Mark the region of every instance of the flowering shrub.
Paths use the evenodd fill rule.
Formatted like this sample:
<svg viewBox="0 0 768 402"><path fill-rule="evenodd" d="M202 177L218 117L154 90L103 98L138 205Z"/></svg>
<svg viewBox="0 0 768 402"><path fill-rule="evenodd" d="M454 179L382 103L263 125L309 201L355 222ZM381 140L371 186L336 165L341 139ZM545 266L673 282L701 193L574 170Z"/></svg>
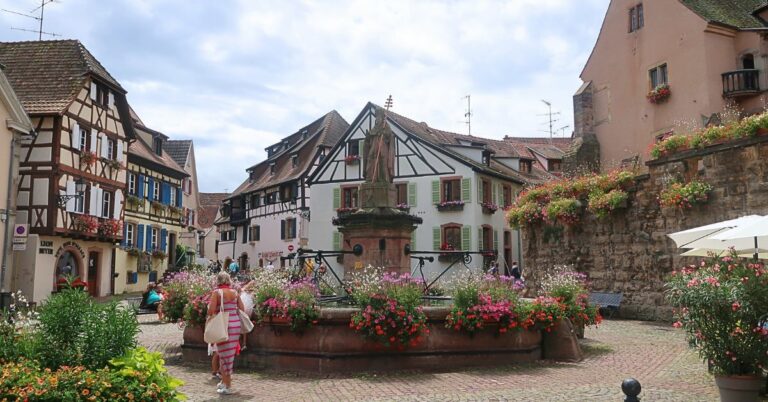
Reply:
<svg viewBox="0 0 768 402"><path fill-rule="evenodd" d="M210 292L207 292L201 295L197 295L186 303L183 308L183 320L185 325L195 327L204 328L206 322L208 309L208 304L210 301Z"/></svg>
<svg viewBox="0 0 768 402"><path fill-rule="evenodd" d="M98 235L108 238L115 238L121 233L122 229L122 222L118 220L112 219L105 219L99 224L98 229Z"/></svg>
<svg viewBox="0 0 768 402"><path fill-rule="evenodd" d="M519 283L515 283L513 278L502 276L498 278L492 275L469 274L456 279L453 289L454 306L446 318L446 328L452 328L457 331L462 330L471 334L484 329L488 325L494 325L499 333L504 333L511 329L524 328L519 318L519 304L518 292L521 288Z"/></svg>
<svg viewBox="0 0 768 402"><path fill-rule="evenodd" d="M24 356L32 355L34 346L33 330L38 318L38 313L23 295L21 291L11 293L11 305L6 309L0 310L0 362L15 361Z"/></svg>
<svg viewBox="0 0 768 402"><path fill-rule="evenodd" d="M91 165L96 161L97 157L97 156L94 152L86 151L82 151L80 155L80 163L82 164Z"/></svg>
<svg viewBox="0 0 768 402"><path fill-rule="evenodd" d="M698 266L692 265L672 273L667 283L667 298L676 309L678 321L673 325L684 328L691 343L697 347L702 358L708 361L716 373L730 375L759 374L768 364L768 330L761 320L767 312L768 300L768 273L763 264L740 259L732 249L728 255L703 261Z"/></svg>
<svg viewBox="0 0 768 402"><path fill-rule="evenodd" d="M663 103L670 97L671 93L670 89L668 84L662 84L657 86L647 94L647 98L651 104L656 104Z"/></svg>
<svg viewBox="0 0 768 402"><path fill-rule="evenodd" d="M658 201L662 207L677 207L681 209L691 208L693 205L703 203L708 200L708 194L713 190L712 186L707 183L694 180L687 184L674 183L660 193L658 197Z"/></svg>
<svg viewBox="0 0 768 402"><path fill-rule="evenodd" d="M215 279L210 275L204 273L190 272L177 272L164 284L165 297L162 303L164 315L166 321L173 322L181 322L185 321L189 318L193 321L188 324L193 325L197 324L196 318L191 311L189 317L185 313L187 304L198 298L209 294L214 287ZM200 314L197 310L194 314Z"/></svg>
<svg viewBox="0 0 768 402"><path fill-rule="evenodd" d="M552 182L526 190L519 195L513 206L508 209L507 218L511 226L518 228L527 226L542 221L549 223L560 223L570 225L577 223L580 219L581 207L591 194L606 194L616 190L626 191L629 186L634 182L634 174L630 171L622 170L599 175L591 174L567 180Z"/></svg>
<svg viewBox="0 0 768 402"><path fill-rule="evenodd" d="M496 204L492 202L482 202L481 205L483 209L487 210L492 213L496 212L498 210L499 206Z"/></svg>
<svg viewBox="0 0 768 402"><path fill-rule="evenodd" d="M76 215L73 220L73 229L78 232L88 233L92 233L96 231L99 227L99 223L96 217L88 215Z"/></svg>
<svg viewBox="0 0 768 402"><path fill-rule="evenodd" d="M356 163L360 160L360 156L358 155L349 155L344 158L346 165L351 165Z"/></svg>
<svg viewBox="0 0 768 402"><path fill-rule="evenodd" d="M708 127L690 135L685 135L679 134L671 136L653 145L650 153L653 158L658 158L665 155L672 154L685 149L692 148L696 149L708 146L719 142L736 140L744 138L749 138L768 131L768 111L759 114L750 116L732 124Z"/></svg>
<svg viewBox="0 0 768 402"><path fill-rule="evenodd" d="M426 323L426 317L420 306L423 284L420 280L412 278L409 274L384 273L369 266L362 271L353 274L349 287L351 291L351 299L362 309L352 315L349 326L365 337L389 347L405 348L405 346L418 344L421 339L421 335L429 333Z"/></svg>
<svg viewBox="0 0 768 402"><path fill-rule="evenodd" d="M626 203L628 198L628 192L621 190L615 189L605 193L599 191L595 191L589 195L587 210L599 218L603 218Z"/></svg>

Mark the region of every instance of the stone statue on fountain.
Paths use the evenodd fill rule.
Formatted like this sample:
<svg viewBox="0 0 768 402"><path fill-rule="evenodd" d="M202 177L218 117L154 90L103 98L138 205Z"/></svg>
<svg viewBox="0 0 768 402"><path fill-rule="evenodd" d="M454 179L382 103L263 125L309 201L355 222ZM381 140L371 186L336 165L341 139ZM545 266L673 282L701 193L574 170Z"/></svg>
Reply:
<svg viewBox="0 0 768 402"><path fill-rule="evenodd" d="M394 134L386 121L386 113L383 109L379 109L376 114L376 120L373 129L369 132L364 141L365 156L364 163L364 177L365 181L361 186L361 199L363 208L395 208L396 191L393 183L395 152L395 138Z"/></svg>

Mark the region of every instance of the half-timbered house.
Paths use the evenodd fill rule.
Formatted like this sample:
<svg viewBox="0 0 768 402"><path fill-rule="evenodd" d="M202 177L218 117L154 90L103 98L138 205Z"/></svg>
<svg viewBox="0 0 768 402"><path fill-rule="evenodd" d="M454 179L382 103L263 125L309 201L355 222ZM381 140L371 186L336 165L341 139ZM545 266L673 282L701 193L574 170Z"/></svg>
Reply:
<svg viewBox="0 0 768 402"><path fill-rule="evenodd" d="M218 246L218 256L237 258L241 267L255 266L280 265L282 256L308 244L308 228L310 204L310 195L306 180L308 176L326 156L348 127L348 123L334 110L267 148L267 159L247 169L249 177L223 202L221 216L217 224L221 236Z"/></svg>
<svg viewBox="0 0 768 402"><path fill-rule="evenodd" d="M137 138L128 148L127 185L126 206L122 246L118 254L118 267L125 280L119 282L125 286L125 291L136 291L144 289L148 282L156 282L170 266L174 266L176 262L176 245L181 234L186 231L187 217L184 213L182 183L189 175L170 156L164 149L163 145L169 138L164 134L146 127L140 119L134 117L134 125Z"/></svg>
<svg viewBox="0 0 768 402"><path fill-rule="evenodd" d="M37 136L23 144L18 183L17 222L29 224L29 237L25 251L15 251L15 283L32 300L39 301L47 297L66 278L75 277L87 282L89 291L94 297L115 293L115 260L116 246L122 239L123 198L126 181L125 156L127 140L134 136L124 89L80 42L75 40L0 43L0 63L6 66L6 75L32 120Z"/></svg>
<svg viewBox="0 0 768 402"><path fill-rule="evenodd" d="M498 258L500 269L520 259L518 233L509 227L504 217L503 208L512 204L514 196L524 184L534 177L519 170L520 155L506 142L438 130L387 110L386 119L396 137L394 169L394 181L397 191L397 207L422 218L424 222L413 232L411 243L412 250L435 252L457 250L484 252L473 256L472 267L487 265L491 259ZM366 150L362 149L366 137L374 124L378 106L368 102L345 134L310 177L310 187L313 195L312 218L309 227L309 247L318 250L341 250L345 240L332 222L333 216L360 208L358 190L363 177ZM434 277L449 265L453 259L446 255L426 264L424 271L427 276ZM343 271L342 265L332 261L336 270Z"/></svg>

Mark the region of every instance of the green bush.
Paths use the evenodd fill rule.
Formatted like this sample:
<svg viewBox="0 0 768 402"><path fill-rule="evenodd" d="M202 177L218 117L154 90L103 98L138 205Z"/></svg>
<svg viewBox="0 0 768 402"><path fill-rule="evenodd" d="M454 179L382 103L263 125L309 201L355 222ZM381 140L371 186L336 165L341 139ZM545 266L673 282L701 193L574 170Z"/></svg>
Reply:
<svg viewBox="0 0 768 402"><path fill-rule="evenodd" d="M38 360L42 366L53 369L62 366L77 366L82 365L90 369L104 368L110 359L123 355L130 349L136 346L136 336L138 332L138 323L133 311L119 306L114 302L106 304L97 303L84 291L69 289L57 294L52 295L39 311L39 323L33 336L35 345L33 355L26 357Z"/></svg>

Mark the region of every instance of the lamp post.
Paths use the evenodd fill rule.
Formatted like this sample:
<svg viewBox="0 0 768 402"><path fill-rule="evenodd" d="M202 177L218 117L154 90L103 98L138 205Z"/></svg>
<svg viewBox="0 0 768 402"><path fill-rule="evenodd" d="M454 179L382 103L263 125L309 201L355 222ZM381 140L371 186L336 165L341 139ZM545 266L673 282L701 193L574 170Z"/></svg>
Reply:
<svg viewBox="0 0 768 402"><path fill-rule="evenodd" d="M75 194L66 194L57 196L58 204L60 208L64 208L67 202L72 199L78 197L82 197L82 193L84 193L86 188L86 183L82 178L78 178L75 182Z"/></svg>

